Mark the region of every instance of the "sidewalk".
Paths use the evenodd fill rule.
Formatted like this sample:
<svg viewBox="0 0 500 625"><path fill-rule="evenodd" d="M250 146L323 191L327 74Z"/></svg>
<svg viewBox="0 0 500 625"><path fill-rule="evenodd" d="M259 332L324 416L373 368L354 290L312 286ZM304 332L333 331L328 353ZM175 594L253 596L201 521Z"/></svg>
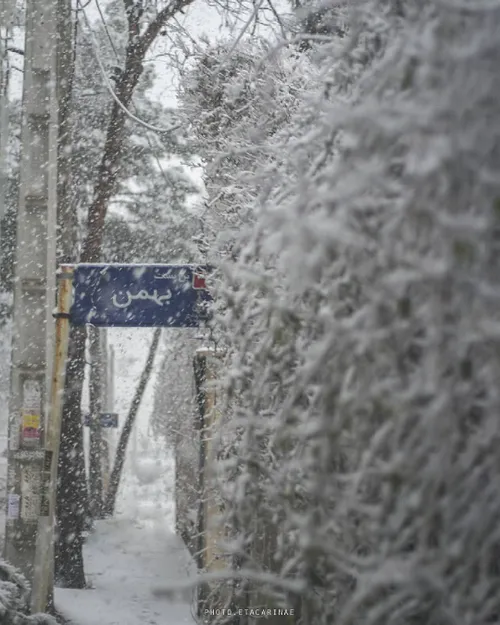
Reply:
<svg viewBox="0 0 500 625"><path fill-rule="evenodd" d="M145 465L141 472L129 465L125 476L116 518L97 522L84 547L85 574L92 588L84 590L55 588L55 605L58 612L74 625L193 625L197 622L192 615L191 591L173 599L153 596L153 589L167 586L171 582L178 584L193 578L196 573L196 566L182 541L173 531L172 493L165 492L164 481L170 481L167 474L174 471L168 464L158 469L158 475Z"/></svg>
<svg viewBox="0 0 500 625"><path fill-rule="evenodd" d="M96 522L95 532L90 536L84 549L85 564L87 578L93 589L85 590L55 589L55 606L62 616L75 625L192 625L196 622L191 614L190 595L171 600L153 596L152 591L155 587L164 586L170 582L179 582L190 578L195 572L196 568L181 539L166 530L162 531L143 521L134 522L125 519Z"/></svg>

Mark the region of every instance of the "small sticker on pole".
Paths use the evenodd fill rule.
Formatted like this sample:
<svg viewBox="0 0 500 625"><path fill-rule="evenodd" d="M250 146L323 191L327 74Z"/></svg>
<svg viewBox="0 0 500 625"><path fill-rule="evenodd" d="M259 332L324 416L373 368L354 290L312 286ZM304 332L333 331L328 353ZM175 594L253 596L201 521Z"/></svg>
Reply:
<svg viewBox="0 0 500 625"><path fill-rule="evenodd" d="M7 518L15 520L19 518L20 514L20 499L21 499L20 495L12 493L8 495Z"/></svg>
<svg viewBox="0 0 500 625"><path fill-rule="evenodd" d="M41 408L42 398L40 381L31 379L26 379L23 384L22 419L22 443L31 447L40 445L41 433Z"/></svg>
<svg viewBox="0 0 500 625"><path fill-rule="evenodd" d="M38 443L41 436L41 432L40 428L41 418L39 414L31 413L26 413L22 415L22 434L23 442Z"/></svg>

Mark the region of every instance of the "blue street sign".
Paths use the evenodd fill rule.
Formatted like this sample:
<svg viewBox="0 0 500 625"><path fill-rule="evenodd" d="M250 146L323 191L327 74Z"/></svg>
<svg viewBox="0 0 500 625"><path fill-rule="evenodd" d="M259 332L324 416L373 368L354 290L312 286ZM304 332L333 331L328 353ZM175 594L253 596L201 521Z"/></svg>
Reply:
<svg viewBox="0 0 500 625"><path fill-rule="evenodd" d="M99 415L100 425L103 428L118 428L118 413L102 413ZM90 427L92 422L90 414L85 414L84 419L84 426Z"/></svg>
<svg viewBox="0 0 500 625"><path fill-rule="evenodd" d="M73 325L90 324L103 327L197 327L208 318L207 305L211 300L205 284L205 276L209 268L201 265L133 265L105 264L75 264L73 283L74 289L70 320Z"/></svg>

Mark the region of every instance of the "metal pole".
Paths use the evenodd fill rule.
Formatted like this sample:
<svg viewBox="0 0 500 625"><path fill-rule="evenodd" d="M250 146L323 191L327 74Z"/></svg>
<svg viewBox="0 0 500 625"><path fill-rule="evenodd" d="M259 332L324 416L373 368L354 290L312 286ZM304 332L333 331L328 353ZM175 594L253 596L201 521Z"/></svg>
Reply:
<svg viewBox="0 0 500 625"><path fill-rule="evenodd" d="M49 365L52 361L53 331L52 309L55 303L57 190L58 105L57 98L57 0L26 0L25 55L23 94L23 117L21 135L22 150L17 231L13 321L13 335L9 415L9 443L5 553L7 560L22 570L29 582L33 582L37 540L45 540L45 528L38 527L45 453L47 402L50 386Z"/></svg>
<svg viewBox="0 0 500 625"><path fill-rule="evenodd" d="M108 345L108 334L106 328L100 328L101 345L102 374L102 395L101 404L104 412L109 413L113 413L113 370L113 351L112 347ZM109 484L114 447L113 443L115 430L114 428L102 428L101 433L102 476L103 486L103 496L105 498Z"/></svg>
<svg viewBox="0 0 500 625"><path fill-rule="evenodd" d="M205 491L206 447L206 432L205 434L207 396L206 392L207 364L207 354L201 351L196 353L193 363L196 389L196 396L198 407L198 414L195 423L195 428L198 438L198 448L199 452L198 463L198 480L197 489L198 493L197 520L195 528L196 559L198 570L203 570L205 566L206 536ZM201 617L202 611L206 606L206 602L209 595L207 584L198 586L197 597L197 616Z"/></svg>
<svg viewBox="0 0 500 625"><path fill-rule="evenodd" d="M40 514L40 526L44 529L46 540L38 543L32 598L32 612L44 612L52 599L53 591L54 533L56 514L57 473L61 428L61 421L70 325L69 315L71 306L72 294L73 266L62 266L58 274L58 295L55 330L55 342L50 395L50 405L45 442L44 472L42 482Z"/></svg>
<svg viewBox="0 0 500 625"><path fill-rule="evenodd" d="M109 349L109 364L108 373L109 375L107 389L107 394L108 398L107 409L108 412L114 412L114 375L115 357L114 348L110 344Z"/></svg>
<svg viewBox="0 0 500 625"><path fill-rule="evenodd" d="M93 520L102 517L103 493L102 466L102 430L100 422L100 415L102 411L102 383L103 372L101 356L101 342L99 328L90 327L89 335L90 367L90 397L89 402L90 416L89 449L89 465L90 507Z"/></svg>
<svg viewBox="0 0 500 625"><path fill-rule="evenodd" d="M108 410L108 386L109 378L108 363L107 332L106 328L101 328L99 331L101 370L102 371L100 404L102 412L112 412ZM102 497L104 498L107 490L109 475L109 445L108 436L109 428L101 428L101 465L102 487Z"/></svg>
<svg viewBox="0 0 500 625"><path fill-rule="evenodd" d="M103 412L111 412L108 408L108 395L109 373L109 362L107 338L107 328L100 328L99 330L100 352L102 373L101 388L101 404Z"/></svg>
<svg viewBox="0 0 500 625"><path fill-rule="evenodd" d="M108 365L107 369L108 377L106 391L107 391L106 406L106 411L112 413L114 412L114 377L115 355L113 346L110 344L107 352L108 356ZM117 445L117 429L108 429L107 437L108 443L108 465L109 465L106 491L109 487L109 483Z"/></svg>

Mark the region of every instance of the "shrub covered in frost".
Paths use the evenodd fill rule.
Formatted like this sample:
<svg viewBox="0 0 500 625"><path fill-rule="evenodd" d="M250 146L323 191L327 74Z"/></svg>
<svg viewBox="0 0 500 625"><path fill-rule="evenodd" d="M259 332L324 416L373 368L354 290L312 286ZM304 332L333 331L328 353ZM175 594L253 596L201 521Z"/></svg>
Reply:
<svg viewBox="0 0 500 625"><path fill-rule="evenodd" d="M500 619L500 532L499 394L500 190L498 173L500 148L500 3L451 0L361 0L346 11L346 33L324 36L306 52L317 71L306 92L298 92L286 124L259 138L260 152L237 121L228 138L257 155L251 171L226 171L243 184L255 225L238 258L225 263L220 291L227 307L221 322L230 351L226 389L233 436L233 452L224 463L227 479L223 484L237 567L274 574L278 592L271 601L297 605L303 624L372 625L487 625ZM244 583L237 588L239 602L250 589ZM252 587L250 602L263 599Z"/></svg>
<svg viewBox="0 0 500 625"><path fill-rule="evenodd" d="M29 587L25 579L16 569L0 559L0 622L3 625L57 625L57 621L48 615L44 614L29 615Z"/></svg>

